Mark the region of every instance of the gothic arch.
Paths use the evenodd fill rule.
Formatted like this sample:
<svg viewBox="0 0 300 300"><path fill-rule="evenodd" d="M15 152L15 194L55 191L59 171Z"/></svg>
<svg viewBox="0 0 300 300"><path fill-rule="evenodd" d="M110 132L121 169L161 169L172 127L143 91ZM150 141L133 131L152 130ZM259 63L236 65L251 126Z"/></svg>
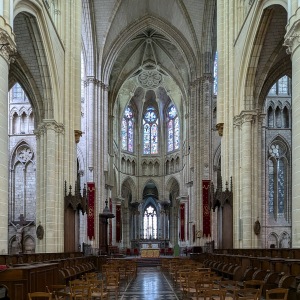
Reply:
<svg viewBox="0 0 300 300"><path fill-rule="evenodd" d="M247 39L242 57L238 86L243 86L243 88L240 92L241 99L244 99L244 103L241 103L241 110L248 110L255 109L257 104L255 101L261 93L262 87L259 83L264 84L265 80L270 76L274 67L279 64L284 65L289 57L285 52L285 50L282 46L285 32L285 24L283 14L287 19L287 13L284 7L280 5L270 5L272 6L264 7L258 6L257 12L255 12L254 23L253 22L255 36L253 35ZM270 48L269 52L265 51L264 42L270 32L270 28L274 28L275 23L281 31L277 33L276 40L274 35L274 38L272 42L275 48ZM268 67L259 71L260 66L259 62L263 57L264 63ZM285 56L277 54L279 53L285 53Z"/></svg>
<svg viewBox="0 0 300 300"><path fill-rule="evenodd" d="M170 194L174 195L176 198L179 194L180 190L180 185L176 178L172 177L167 181L166 186L166 188L165 186L166 191L165 193L168 198Z"/></svg>
<svg viewBox="0 0 300 300"><path fill-rule="evenodd" d="M135 36L141 32L149 29L149 24L151 24L151 27L164 35L173 42L177 49L180 49L180 51L183 55L187 68L190 72L189 77L190 79L196 76L197 72L197 59L192 49L189 44L178 30L156 17L147 15L135 22L129 26L122 32L118 36L117 40L114 41L104 61L103 74L103 82L108 83L115 61L118 55L125 45ZM116 87L112 87L112 99L117 99L116 95L124 81L119 79L119 83ZM183 94L187 100L188 87L182 82L179 85L181 88L182 95ZM182 79L178 78L175 80L179 83Z"/></svg>
<svg viewBox="0 0 300 300"><path fill-rule="evenodd" d="M130 193L132 197L132 202L136 202L138 198L137 195L137 189L135 184L132 178L130 177L126 177L128 178L125 178L121 185L121 194L122 198L124 198L128 199L129 195Z"/></svg>

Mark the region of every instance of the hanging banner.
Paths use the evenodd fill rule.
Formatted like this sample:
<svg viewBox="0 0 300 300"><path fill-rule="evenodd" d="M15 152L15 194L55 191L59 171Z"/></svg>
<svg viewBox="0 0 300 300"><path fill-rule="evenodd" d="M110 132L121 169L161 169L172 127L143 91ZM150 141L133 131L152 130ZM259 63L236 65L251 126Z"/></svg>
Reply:
<svg viewBox="0 0 300 300"><path fill-rule="evenodd" d="M94 237L94 212L95 206L94 208L95 202L95 183L93 182L88 182L87 185L88 206L87 225L87 234L89 239L92 240Z"/></svg>
<svg viewBox="0 0 300 300"><path fill-rule="evenodd" d="M122 239L121 228L122 230L121 223L122 225L121 214L121 205L116 205L116 242L119 243L120 243Z"/></svg>
<svg viewBox="0 0 300 300"><path fill-rule="evenodd" d="M211 225L209 203L209 196L210 184L210 180L203 180L202 183L202 188L203 194L202 192L203 198L203 236L210 236L211 234L211 228L210 230Z"/></svg>
<svg viewBox="0 0 300 300"><path fill-rule="evenodd" d="M108 242L111 247L112 243L112 219L109 219L109 234L108 232L109 236L109 242ZM112 200L113 199L109 198L109 209L111 213L113 211L112 206Z"/></svg>
<svg viewBox="0 0 300 300"><path fill-rule="evenodd" d="M183 203L181 204L180 205L180 240L183 241L185 240L185 204Z"/></svg>

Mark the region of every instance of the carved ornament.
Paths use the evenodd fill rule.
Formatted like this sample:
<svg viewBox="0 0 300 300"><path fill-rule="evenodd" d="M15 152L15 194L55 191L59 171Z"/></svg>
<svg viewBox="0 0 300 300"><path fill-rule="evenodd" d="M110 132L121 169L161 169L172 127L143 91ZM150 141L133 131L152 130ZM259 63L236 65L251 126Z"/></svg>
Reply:
<svg viewBox="0 0 300 300"><path fill-rule="evenodd" d="M292 54L298 46L300 42L300 20L297 20L292 26L285 36L285 42L282 44L288 48L286 50L287 54Z"/></svg>
<svg viewBox="0 0 300 300"><path fill-rule="evenodd" d="M64 131L65 129L63 124L59 123L58 124L55 120L51 120L50 119L46 120L43 120L43 122L37 126L39 127L34 132L37 137L39 137L43 135L48 131L46 130L52 130L58 133L64 133Z"/></svg>
<svg viewBox="0 0 300 300"><path fill-rule="evenodd" d="M83 132L79 130L74 130L75 138L75 143L79 143L80 139L80 137L81 137Z"/></svg>
<svg viewBox="0 0 300 300"><path fill-rule="evenodd" d="M7 62L8 63L14 62L14 57L17 52L16 48L15 43L8 33L4 30L0 28L0 54Z"/></svg>
<svg viewBox="0 0 300 300"><path fill-rule="evenodd" d="M218 123L217 125L216 123L216 128L218 131L219 136L223 136L223 133L224 123Z"/></svg>

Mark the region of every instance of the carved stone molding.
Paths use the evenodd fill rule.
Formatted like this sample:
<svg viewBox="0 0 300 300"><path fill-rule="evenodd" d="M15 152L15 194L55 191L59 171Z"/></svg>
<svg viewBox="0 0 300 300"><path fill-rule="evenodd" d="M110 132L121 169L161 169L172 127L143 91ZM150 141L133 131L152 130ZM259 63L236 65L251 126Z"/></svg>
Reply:
<svg viewBox="0 0 300 300"><path fill-rule="evenodd" d="M80 139L80 137L81 137L83 132L79 130L74 130L75 138L75 143L79 143Z"/></svg>
<svg viewBox="0 0 300 300"><path fill-rule="evenodd" d="M242 111L240 115L241 120L241 124L243 124L247 122L251 122L255 121L255 117L257 116L257 113L253 111Z"/></svg>
<svg viewBox="0 0 300 300"><path fill-rule="evenodd" d="M8 33L4 30L0 28L0 55L8 62L6 63L10 63L14 62L15 58L13 57L15 56L17 52L16 48L15 43Z"/></svg>
<svg viewBox="0 0 300 300"><path fill-rule="evenodd" d="M235 116L233 120L233 123L234 127L240 127L242 122L241 117L239 116Z"/></svg>
<svg viewBox="0 0 300 300"><path fill-rule="evenodd" d="M43 120L43 123L39 124L37 129L34 132L37 138L38 138L43 135L49 130L52 130L58 133L62 133L63 134L65 130L64 125L62 124L57 123L55 120Z"/></svg>
<svg viewBox="0 0 300 300"><path fill-rule="evenodd" d="M92 76L89 77L88 76L84 82L84 85L85 87L89 85L89 84L93 84L96 85L101 84L101 81Z"/></svg>
<svg viewBox="0 0 300 300"><path fill-rule="evenodd" d="M223 136L223 133L224 123L218 123L217 125L216 123L216 128L218 131L219 136Z"/></svg>
<svg viewBox="0 0 300 300"><path fill-rule="evenodd" d="M300 20L297 20L292 26L285 36L285 40L283 45L287 47L286 51L288 55L289 54L292 54L299 45L300 43Z"/></svg>

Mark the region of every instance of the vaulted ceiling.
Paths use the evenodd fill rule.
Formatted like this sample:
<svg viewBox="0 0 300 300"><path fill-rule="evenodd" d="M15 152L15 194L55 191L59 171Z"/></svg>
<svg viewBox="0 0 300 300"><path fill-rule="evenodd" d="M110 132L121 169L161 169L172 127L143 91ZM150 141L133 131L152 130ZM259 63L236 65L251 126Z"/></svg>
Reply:
<svg viewBox="0 0 300 300"><path fill-rule="evenodd" d="M215 1L209 0L201 0L197 1L187 0L93 0L91 6L93 11L95 44L100 57L99 66L101 75L109 86L112 94L117 94L126 80L138 75L145 70L154 70L163 76L168 76L172 78L169 82L177 84L182 93L186 95L191 82L199 75L201 64L201 54L205 35L213 29L214 10L210 8ZM171 86L165 90L173 90ZM209 24L210 28L205 27Z"/></svg>

